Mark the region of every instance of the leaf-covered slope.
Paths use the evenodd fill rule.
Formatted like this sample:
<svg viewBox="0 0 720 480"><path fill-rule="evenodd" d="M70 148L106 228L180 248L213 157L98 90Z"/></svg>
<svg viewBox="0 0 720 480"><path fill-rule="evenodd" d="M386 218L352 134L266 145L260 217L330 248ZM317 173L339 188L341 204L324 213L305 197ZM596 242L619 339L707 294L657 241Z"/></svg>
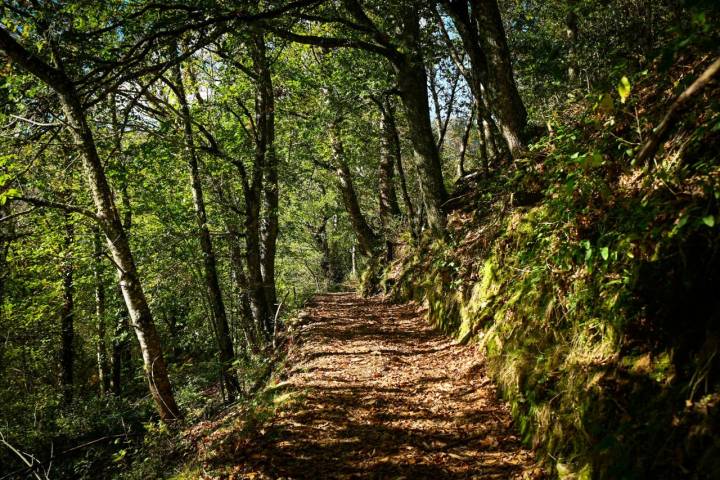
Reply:
<svg viewBox="0 0 720 480"><path fill-rule="evenodd" d="M464 187L463 199L451 216L452 233L447 241L406 246L402 257L385 271L381 284L398 299L414 298L426 301L431 321L462 339L479 341L485 349L492 374L509 402L526 440L547 453L560 476L577 475L581 478L709 478L720 474L720 379L718 375L720 338L720 273L718 200L720 195L718 84L711 84L678 117L678 121L649 165L635 164L636 154L670 104L713 60L706 57L693 62L680 62L668 72L642 72L620 81L615 91L598 92L570 102L561 116L549 125L550 133L533 144L530 158L503 169L505 173Z"/></svg>

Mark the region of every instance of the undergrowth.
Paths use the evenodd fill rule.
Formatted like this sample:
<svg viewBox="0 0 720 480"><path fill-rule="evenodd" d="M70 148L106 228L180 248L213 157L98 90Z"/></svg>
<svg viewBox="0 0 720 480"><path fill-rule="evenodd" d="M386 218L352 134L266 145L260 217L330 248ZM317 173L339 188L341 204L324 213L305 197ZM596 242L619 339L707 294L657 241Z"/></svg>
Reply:
<svg viewBox="0 0 720 480"><path fill-rule="evenodd" d="M549 134L534 143L526 160L502 167L492 178L479 180L471 200L449 216L450 235L445 241L406 243L398 259L381 273L379 265L364 274L363 291L384 290L396 300L414 299L425 302L431 322L463 341L476 340L485 349L489 370L512 409L518 427L526 442L544 452L561 478L718 478L720 472L720 303L716 294L720 289L720 218L718 210L720 195L720 112L717 87L710 88L683 117L651 165L637 165L633 158L669 104L708 64L707 56L693 62L680 62L668 72L639 72L622 82L618 91L597 91L580 98L571 98L562 114L548 124Z"/></svg>

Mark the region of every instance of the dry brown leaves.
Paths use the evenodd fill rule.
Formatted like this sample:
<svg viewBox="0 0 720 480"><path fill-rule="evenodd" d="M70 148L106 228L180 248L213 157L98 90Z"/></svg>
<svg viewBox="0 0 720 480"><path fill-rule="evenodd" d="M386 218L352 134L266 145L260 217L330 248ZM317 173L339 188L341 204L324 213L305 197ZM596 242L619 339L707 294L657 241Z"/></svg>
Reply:
<svg viewBox="0 0 720 480"><path fill-rule="evenodd" d="M310 321L302 328L301 341L291 350L287 384L301 399L281 409L272 421L244 451L238 453L235 464L223 477L242 479L470 479L542 478L542 472L536 465L532 453L521 446L506 406L498 401L493 386L485 375L481 356L474 346L458 346L428 326L416 305L387 305L380 299L361 299L351 294L320 295L308 311Z"/></svg>

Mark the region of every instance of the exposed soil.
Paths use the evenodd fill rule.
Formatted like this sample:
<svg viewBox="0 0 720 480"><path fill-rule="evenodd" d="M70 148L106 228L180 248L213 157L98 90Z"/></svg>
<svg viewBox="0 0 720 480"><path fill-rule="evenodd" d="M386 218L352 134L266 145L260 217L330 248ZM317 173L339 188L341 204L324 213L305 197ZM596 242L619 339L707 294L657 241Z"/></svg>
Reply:
<svg viewBox="0 0 720 480"><path fill-rule="evenodd" d="M416 304L389 305L379 298L363 299L351 294L326 294L317 296L306 311L305 324L290 351L287 384L296 397L265 428L242 463L242 478L305 479L483 479L540 478L542 474L535 464L533 455L520 444L506 406L498 400L494 388L484 372L483 359L475 346L459 346L428 326Z"/></svg>

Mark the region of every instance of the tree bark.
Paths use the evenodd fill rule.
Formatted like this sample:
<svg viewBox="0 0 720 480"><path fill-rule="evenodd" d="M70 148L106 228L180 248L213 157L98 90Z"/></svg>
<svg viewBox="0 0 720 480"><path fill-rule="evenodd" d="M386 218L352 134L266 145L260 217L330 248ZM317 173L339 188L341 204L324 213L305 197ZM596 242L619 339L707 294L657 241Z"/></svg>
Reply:
<svg viewBox="0 0 720 480"><path fill-rule="evenodd" d="M150 391L162 420L168 420L180 417L180 413L174 398L163 354L160 340L137 270L127 237L116 208L102 163L97 152L95 141L73 82L63 71L47 64L20 45L4 28L0 26L0 49L4 51L9 59L40 79L58 94L67 125L81 158L88 187L95 205L97 222L105 235L108 247L118 271L121 288L142 353Z"/></svg>
<svg viewBox="0 0 720 480"><path fill-rule="evenodd" d="M481 47L487 58L486 64L490 67L487 85L491 101L498 119L498 126L514 159L525 153L525 132L527 124L527 113L517 88L513 73L512 62L505 32L497 0L470 0L472 16L481 33L480 38Z"/></svg>
<svg viewBox="0 0 720 480"><path fill-rule="evenodd" d="M74 286L73 279L74 269L73 262L74 226L70 215L66 213L64 219L65 233L63 247L64 258L62 263L61 272L63 287L63 304L61 310L61 377L64 402L69 403L72 399L74 378L73 374L75 353L74 348Z"/></svg>
<svg viewBox="0 0 720 480"><path fill-rule="evenodd" d="M392 217L400 216L400 210L395 187L394 176L395 163L400 146L399 145L397 134L395 127L393 113L389 111L392 107L388 101L385 101L381 112L380 131L381 129L381 142L379 172L380 200L380 213L384 223Z"/></svg>
<svg viewBox="0 0 720 480"><path fill-rule="evenodd" d="M513 158L518 158L525 153L525 132L527 121L527 114L514 80L509 50L499 9L496 0L442 0L443 5L455 24L470 64L470 70L462 69L478 107L481 102L485 102L497 119L498 126ZM484 117L479 109L479 118ZM483 99L486 94L490 99ZM460 59L454 58L456 64Z"/></svg>
<svg viewBox="0 0 720 480"><path fill-rule="evenodd" d="M95 302L96 332L98 337L96 348L98 374L99 392L101 396L105 395L110 389L110 376L108 370L108 364L106 340L106 300L102 261L103 256L101 235L99 229L94 229L93 240L94 252L93 273L95 285Z"/></svg>
<svg viewBox="0 0 720 480"><path fill-rule="evenodd" d="M407 212L407 217L412 220L415 216L414 208L407 186L407 182L402 160L401 144L392 104L388 100L388 105L386 108L387 122L387 127L393 138L392 144L392 154L394 158L394 163L396 167L402 196Z"/></svg>
<svg viewBox="0 0 720 480"><path fill-rule="evenodd" d="M378 238L367 222L361 210L353 183L351 173L346 161L344 149L342 141L340 137L340 125L335 121L330 129L332 153L332 164L338 180L338 186L340 190L345 208L350 218L351 224L358 241L358 245L362 254L366 256L372 256L378 243Z"/></svg>
<svg viewBox="0 0 720 480"><path fill-rule="evenodd" d="M427 86L427 75L420 46L419 14L413 6L407 10L407 18L403 26L402 36L405 40L408 51L393 62L395 69L397 83L409 127L410 138L414 148L414 157L419 175L428 224L435 235L444 233L446 219L442 206L448 197L444 182L439 152L432 131Z"/></svg>
<svg viewBox="0 0 720 480"><path fill-rule="evenodd" d="M466 173L465 166L465 161L469 139L476 110L474 106L472 108L465 127L461 142L459 154L458 171L459 177L463 177ZM483 164L487 171L487 159L481 150L481 160L483 160ZM484 142L482 142L481 149L482 150L484 146Z"/></svg>
<svg viewBox="0 0 720 480"><path fill-rule="evenodd" d="M571 85L575 83L577 79L577 62L576 45L578 36L579 22L577 11L578 7L577 0L567 0L568 10L565 21L566 29L566 36L568 43L568 52L567 63L568 81Z"/></svg>
<svg viewBox="0 0 720 480"><path fill-rule="evenodd" d="M271 315L274 315L277 304L277 296L275 278L275 263L279 225L278 219L279 193L277 156L275 146L275 112L273 83L267 57L265 39L263 33L255 33L253 40L253 61L258 95L256 109L256 122L257 134L261 137L259 144L264 154L263 215L261 223L261 269L266 300Z"/></svg>
<svg viewBox="0 0 720 480"><path fill-rule="evenodd" d="M235 355L229 328L226 311L218 278L216 258L209 229L198 159L193 136L192 119L186 95L180 66L176 65L173 69L175 86L178 98L182 120L185 156L188 163L194 210L197 226L197 233L202 253L204 277L210 305L218 349L218 356L221 366L222 378L225 384L230 402L240 390L239 383L232 366Z"/></svg>
<svg viewBox="0 0 720 480"><path fill-rule="evenodd" d="M381 137L380 159L378 176L379 180L379 207L380 215L386 247L386 259L389 263L393 258L394 244L391 231L394 222L401 214L397 198L394 178L395 164L395 152L399 149L399 145L395 145L397 138L392 113L387 111L392 107L387 100L381 110L381 119L380 123Z"/></svg>
<svg viewBox="0 0 720 480"><path fill-rule="evenodd" d="M228 238L232 271L232 275L241 323L241 327L246 341L246 348L254 351L259 344L258 339L259 332L253 322L253 316L248 293L248 279L245 272L243 251L240 247L241 238L237 228L232 222L228 221L226 225L228 233Z"/></svg>
<svg viewBox="0 0 720 480"><path fill-rule="evenodd" d="M252 314L257 326L263 333L267 341L272 333L270 312L264 289L261 265L260 213L260 190L261 184L257 181L253 181L252 185L244 191L246 210L245 225L246 247L246 263L248 271L248 289Z"/></svg>

